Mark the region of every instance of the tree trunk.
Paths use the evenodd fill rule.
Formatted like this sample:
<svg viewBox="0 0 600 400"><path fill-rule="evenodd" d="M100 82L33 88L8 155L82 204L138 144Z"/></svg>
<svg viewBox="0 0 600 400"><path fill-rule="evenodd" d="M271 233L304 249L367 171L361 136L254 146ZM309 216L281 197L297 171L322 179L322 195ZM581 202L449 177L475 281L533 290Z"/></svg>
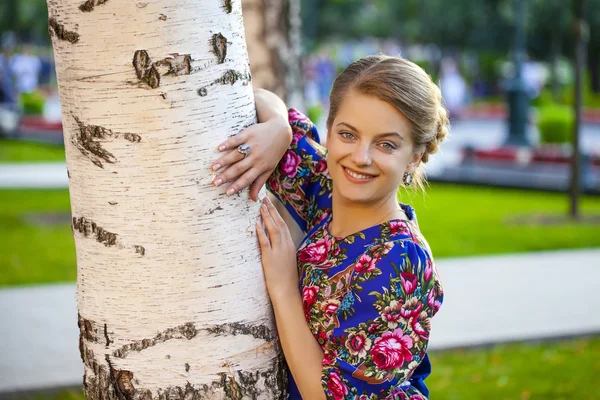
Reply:
<svg viewBox="0 0 600 400"><path fill-rule="evenodd" d="M289 104L302 109L304 105L303 86L303 77L301 61L301 27L300 0L243 0L242 3L250 64L254 87L259 87L267 89L277 94Z"/></svg>
<svg viewBox="0 0 600 400"><path fill-rule="evenodd" d="M573 130L572 143L571 169L569 195L569 214L572 219L578 219L580 215L579 205L579 201L581 193L580 175L581 165L581 157L579 145L579 139L582 116L583 90L583 72L585 64L586 43L588 38L588 26L585 18L586 0L575 0L574 4L575 30L575 89L575 96L574 108L575 120Z"/></svg>
<svg viewBox="0 0 600 400"><path fill-rule="evenodd" d="M260 263L260 256L253 228L260 205L249 201L246 192L229 198L211 185L210 161L217 156L216 147L223 139L254 123L256 118L248 65L240 0L48 0L49 28L53 42L63 114L63 123L78 269L77 294L80 334L79 348L85 367L84 383L87 399L284 399L287 381Z"/></svg>

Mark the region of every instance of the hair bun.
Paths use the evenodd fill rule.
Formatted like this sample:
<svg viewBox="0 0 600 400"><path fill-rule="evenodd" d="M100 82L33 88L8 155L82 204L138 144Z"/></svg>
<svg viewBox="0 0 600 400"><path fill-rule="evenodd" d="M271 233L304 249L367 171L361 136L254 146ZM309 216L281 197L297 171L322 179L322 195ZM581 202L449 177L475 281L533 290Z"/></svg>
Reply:
<svg viewBox="0 0 600 400"><path fill-rule="evenodd" d="M422 157L422 162L425 163L429 161L429 155L436 154L439 150L440 144L446 139L449 134L450 130L450 123L447 110L441 102L441 98L439 103L437 112L438 116L437 121L435 127L435 136L426 144L425 151Z"/></svg>

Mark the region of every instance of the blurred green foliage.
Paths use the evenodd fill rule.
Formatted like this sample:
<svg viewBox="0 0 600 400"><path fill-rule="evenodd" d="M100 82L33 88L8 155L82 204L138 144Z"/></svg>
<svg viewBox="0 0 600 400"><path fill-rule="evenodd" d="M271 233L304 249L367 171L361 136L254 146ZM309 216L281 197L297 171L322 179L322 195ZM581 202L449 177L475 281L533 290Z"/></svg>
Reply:
<svg viewBox="0 0 600 400"><path fill-rule="evenodd" d="M37 92L25 93L21 93L19 101L25 115L42 115L44 110L45 97L42 93L35 91Z"/></svg>
<svg viewBox="0 0 600 400"><path fill-rule="evenodd" d="M575 117L573 108L565 105L555 104L551 104L538 107L538 113L537 124L540 136L540 143L545 144L562 144L570 142L574 128L574 121Z"/></svg>

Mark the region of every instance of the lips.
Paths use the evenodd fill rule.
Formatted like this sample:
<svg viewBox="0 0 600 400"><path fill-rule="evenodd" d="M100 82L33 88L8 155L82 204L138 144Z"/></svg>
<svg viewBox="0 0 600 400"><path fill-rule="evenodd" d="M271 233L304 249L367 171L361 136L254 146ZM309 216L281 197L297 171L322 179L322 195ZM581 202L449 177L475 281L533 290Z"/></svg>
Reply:
<svg viewBox="0 0 600 400"><path fill-rule="evenodd" d="M345 167L343 167L344 172L349 176L354 179L362 181L366 181L374 179L376 175L367 174L358 172Z"/></svg>

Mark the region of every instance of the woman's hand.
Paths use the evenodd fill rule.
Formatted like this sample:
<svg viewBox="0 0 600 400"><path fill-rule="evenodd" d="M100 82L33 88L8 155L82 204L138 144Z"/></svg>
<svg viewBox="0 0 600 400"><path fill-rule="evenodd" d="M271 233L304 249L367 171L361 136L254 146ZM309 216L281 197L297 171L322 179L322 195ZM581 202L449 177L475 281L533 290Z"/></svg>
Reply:
<svg viewBox="0 0 600 400"><path fill-rule="evenodd" d="M288 228L285 222L277 211L267 195L263 201L260 212L263 225L258 220L256 224L256 229L262 255L262 263L267 289L273 303L281 296L285 296L292 290L298 290L298 276L296 254L296 248Z"/></svg>
<svg viewBox="0 0 600 400"><path fill-rule="evenodd" d="M211 168L215 171L226 169L216 175L212 182L216 187L228 182L232 182L227 190L227 195L233 195L250 185L250 197L253 201L257 201L259 191L275 168L291 143L292 137L292 131L288 121L286 105L275 95L263 90L255 90L255 98L259 123L247 128L218 146L218 151L227 153L212 163ZM243 144L250 146L250 153L246 156L238 151L238 146Z"/></svg>

